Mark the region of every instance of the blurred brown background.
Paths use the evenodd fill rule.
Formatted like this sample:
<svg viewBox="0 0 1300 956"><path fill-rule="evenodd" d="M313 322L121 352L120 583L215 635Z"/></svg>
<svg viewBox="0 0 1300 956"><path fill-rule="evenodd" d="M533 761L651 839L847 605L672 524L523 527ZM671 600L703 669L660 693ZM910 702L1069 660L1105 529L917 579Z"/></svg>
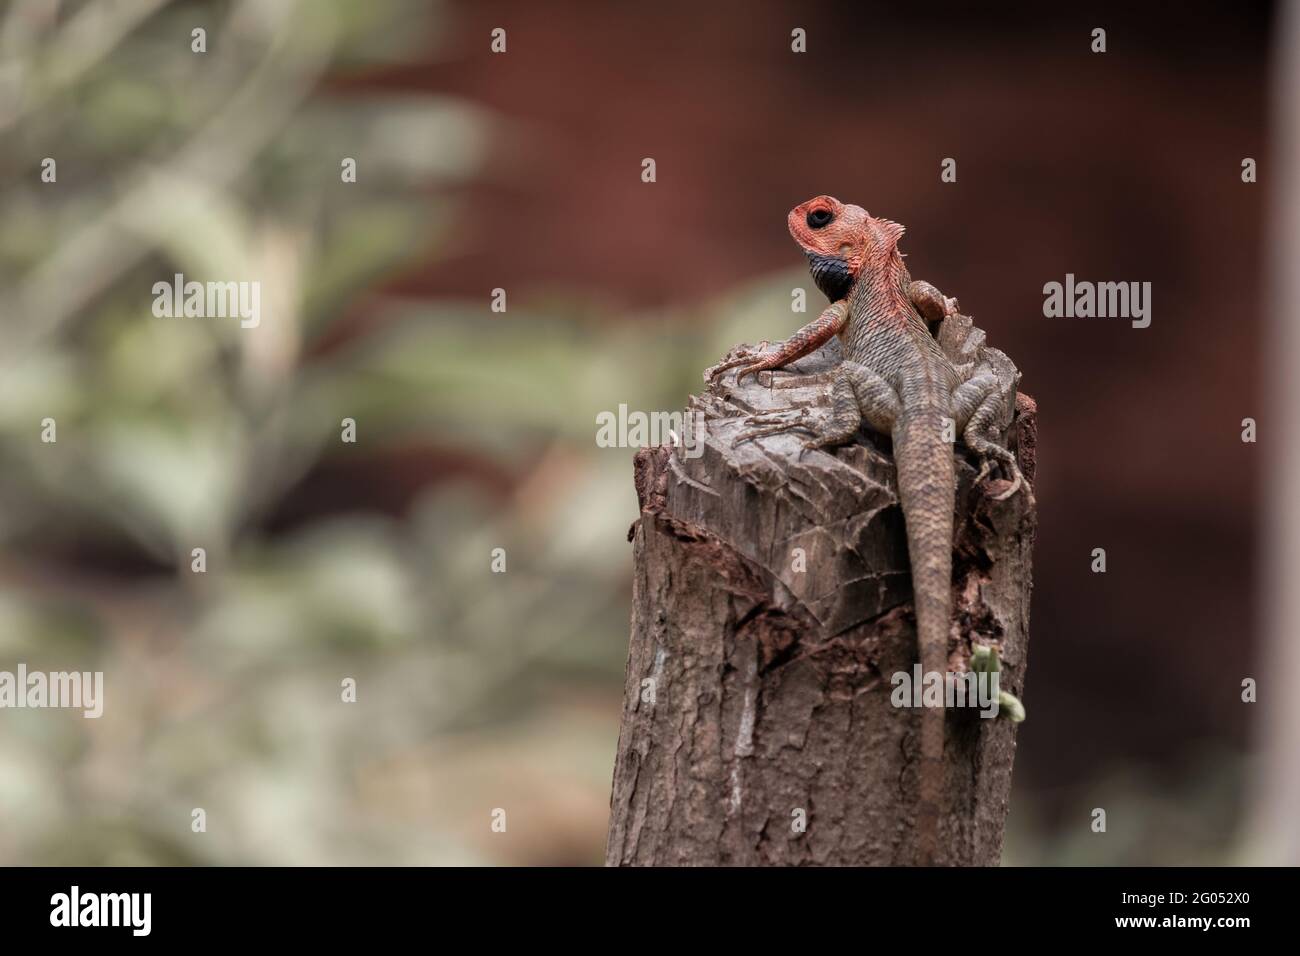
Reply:
<svg viewBox="0 0 1300 956"><path fill-rule="evenodd" d="M594 447L597 411L681 408L703 369L732 344L790 332L789 290L807 277L783 221L791 205L825 192L905 224L909 269L953 296L1018 364L1042 414L1032 648L1007 863L1236 862L1254 724L1239 685L1258 665L1256 565L1261 467L1239 424L1261 409L1262 245L1270 193L1268 106L1273 7L1266 4L927 6L922 12L848 2L315 4L286 3L282 21L235 3L163 4L99 63L126 85L161 83L148 52L178 44L174 84L217 85L189 62L188 27L202 20L269 49L282 28L334 38L288 70L306 92L228 189L258 244L249 268L294 276L290 343L250 357L247 331L198 360L233 406L215 430L246 427L244 469L218 486L232 499L221 520L172 523L151 547L81 497L60 497L34 459L32 417L7 416L4 491L10 619L53 613L109 664L109 695L131 686L133 716L68 721L54 758L47 730L0 725L2 853L9 862L78 861L597 863L601 857L630 603L631 450ZM7 324L43 305L39 253L21 247L13 211L73 231L127 184L139 155L163 155L200 102L94 111L72 85L56 87L38 118L11 124L0 173L6 197ZM124 290L116 312L89 292L41 347L52 368L86 369L150 319L141 291L189 253L160 239L100 285ZM1080 279L1152 282L1153 323L1042 317L1043 285L1070 272ZM92 135L95 120L110 131L99 165L67 145L57 198L32 180L41 155ZM211 531L224 557L201 587L187 581L190 541ZM170 389L193 389L192 376L127 404L188 421ZM115 415L101 393L63 400L73 422ZM4 656L34 666L49 642L14 640ZM355 709L337 705L338 674L359 677ZM192 805L217 820L201 843L188 832ZM358 157L357 188L339 186L338 156ZM339 445L336 421L356 417L362 442ZM230 41L205 62L237 74ZM511 812L508 834L488 832L492 807ZM507 574L487 574L491 547L509 553ZM1094 806L1108 808L1110 834L1088 831ZM1260 160L1260 183L1241 182L1242 158ZM507 53L488 51L492 28L507 29ZM808 54L790 52L792 28L807 30ZM491 289L507 290L508 312L488 311ZM1108 52L1090 52L1092 28L1106 28ZM939 181L943 158L957 159L957 183ZM657 183L640 182L642 158L657 160ZM1089 571L1096 547L1106 548L1108 573ZM7 52L41 49L43 31Z"/></svg>

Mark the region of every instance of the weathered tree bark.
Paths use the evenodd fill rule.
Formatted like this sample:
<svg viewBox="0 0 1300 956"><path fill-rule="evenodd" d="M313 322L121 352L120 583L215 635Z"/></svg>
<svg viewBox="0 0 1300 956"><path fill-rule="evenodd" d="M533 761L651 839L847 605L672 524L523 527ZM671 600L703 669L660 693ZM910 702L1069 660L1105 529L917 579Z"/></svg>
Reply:
<svg viewBox="0 0 1300 956"><path fill-rule="evenodd" d="M642 515L633 527L635 583L625 702L613 782L606 865L671 864L907 864L912 862L921 710L891 705L891 675L912 671L917 655L904 528L886 437L870 436L833 454L801 451L800 433L733 445L747 415L794 406L808 408L811 419L826 412L828 385L776 390L765 373L761 382L718 384L692 400L688 411L703 415L703 433L684 446L643 449L635 460ZM1000 503L989 496L1006 486L995 480L972 488L975 471L959 453L950 671L967 670L972 640L997 647L1002 657L1001 688L1020 694L1026 660L1034 514L1031 496L1021 492ZM941 863L996 866L1000 858L1017 727L1007 719L980 719L974 709L947 711ZM1016 369L963 317L953 317L938 337L955 359L989 361L1014 394ZM1008 406L1007 439L1029 480L1034 475L1035 405L1020 395ZM831 368L839 356L834 342L793 369L807 374Z"/></svg>

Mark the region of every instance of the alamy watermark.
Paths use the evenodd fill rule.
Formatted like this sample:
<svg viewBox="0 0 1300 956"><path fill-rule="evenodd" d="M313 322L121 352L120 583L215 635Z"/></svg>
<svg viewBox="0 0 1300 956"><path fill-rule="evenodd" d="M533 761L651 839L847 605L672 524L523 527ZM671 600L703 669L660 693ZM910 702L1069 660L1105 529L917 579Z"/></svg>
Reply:
<svg viewBox="0 0 1300 956"><path fill-rule="evenodd" d="M684 457L692 460L703 455L705 429L703 413L629 411L627 404L619 404L617 412L603 411L596 415L596 445L602 448L621 448L644 447L667 444L682 447Z"/></svg>
<svg viewBox="0 0 1300 956"><path fill-rule="evenodd" d="M999 671L925 672L918 662L910 672L904 671L895 672L891 678L892 689L890 700L894 707L914 707L977 708L983 718L997 718L1001 707L999 677Z"/></svg>
<svg viewBox="0 0 1300 956"><path fill-rule="evenodd" d="M1076 281L1074 273L1067 273L1064 283L1052 281L1043 286L1044 302L1042 314L1046 317L1110 318L1115 317L1130 319L1133 328L1148 328L1151 323L1151 282L1106 282Z"/></svg>
<svg viewBox="0 0 1300 956"><path fill-rule="evenodd" d="M153 284L152 290L154 297L152 312L155 317L239 318L241 328L256 328L260 323L260 281L207 282L185 281L183 273L176 273L171 283L160 281Z"/></svg>
<svg viewBox="0 0 1300 956"><path fill-rule="evenodd" d="M54 672L28 671L26 663L19 663L16 672L0 671L0 708L53 708L82 709L84 718L99 718L103 712L103 672Z"/></svg>
<svg viewBox="0 0 1300 956"><path fill-rule="evenodd" d="M134 937L148 936L151 931L151 892L98 893L81 891L79 885L72 885L68 893L56 893L50 897L51 910L49 921L52 927L117 927L130 928Z"/></svg>

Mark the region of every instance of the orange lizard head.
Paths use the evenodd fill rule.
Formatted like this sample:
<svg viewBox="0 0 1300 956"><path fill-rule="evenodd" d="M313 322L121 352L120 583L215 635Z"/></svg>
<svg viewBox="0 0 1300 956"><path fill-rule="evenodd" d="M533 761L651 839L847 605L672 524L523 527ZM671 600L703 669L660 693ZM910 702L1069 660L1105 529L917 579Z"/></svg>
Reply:
<svg viewBox="0 0 1300 956"><path fill-rule="evenodd" d="M883 219L872 218L861 206L847 205L832 197L823 195L794 207L788 215L788 230L810 260L812 275L819 288L832 300L843 298L865 264L882 263L897 255L897 243L905 231L902 225Z"/></svg>

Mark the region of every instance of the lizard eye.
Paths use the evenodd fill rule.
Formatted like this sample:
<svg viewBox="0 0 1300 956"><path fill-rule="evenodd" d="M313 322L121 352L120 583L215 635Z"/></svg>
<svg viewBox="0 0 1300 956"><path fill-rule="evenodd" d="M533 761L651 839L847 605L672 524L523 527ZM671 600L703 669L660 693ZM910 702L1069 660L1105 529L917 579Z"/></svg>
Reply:
<svg viewBox="0 0 1300 956"><path fill-rule="evenodd" d="M833 220L833 215L829 210L823 209L818 209L809 212L806 218L807 223L810 228L817 229L821 228L829 224Z"/></svg>

